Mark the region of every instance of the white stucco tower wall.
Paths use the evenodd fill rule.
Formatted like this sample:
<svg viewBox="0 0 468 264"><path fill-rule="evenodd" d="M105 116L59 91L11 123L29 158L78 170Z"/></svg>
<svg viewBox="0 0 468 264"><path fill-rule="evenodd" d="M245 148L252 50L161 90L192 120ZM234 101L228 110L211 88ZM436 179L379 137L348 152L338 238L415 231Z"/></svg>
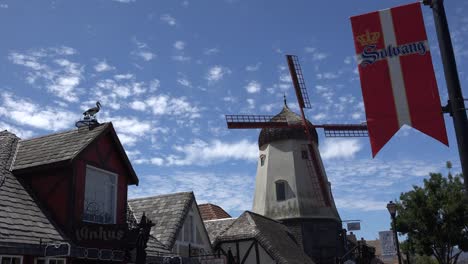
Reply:
<svg viewBox="0 0 468 264"><path fill-rule="evenodd" d="M308 140L287 139L269 143L261 147L257 170L253 211L257 213L268 217L277 220L296 218L310 218L315 219L319 218L334 219L341 221L335 206L328 181L320 158L318 164L327 186L327 194L332 202L332 207L325 207L318 177L307 149ZM284 199L278 199L277 188L283 188L277 185L282 183L284 186ZM313 147L316 156L320 156L315 143Z"/></svg>
<svg viewBox="0 0 468 264"><path fill-rule="evenodd" d="M253 208L254 212L279 221L288 227L298 243L303 249L316 263L327 264L333 264L337 257L341 257L344 253L345 234L343 233L341 220L335 205L330 186L318 149L318 138L317 133L310 123L311 148L311 154L308 150L309 139L301 126L295 126L276 128L263 128L260 133L258 142L259 152ZM273 118L286 118L289 124L296 125L302 124L302 119L285 105L281 112ZM325 192L323 192L319 180L321 174L324 184ZM325 205L326 196L330 202L330 206Z"/></svg>

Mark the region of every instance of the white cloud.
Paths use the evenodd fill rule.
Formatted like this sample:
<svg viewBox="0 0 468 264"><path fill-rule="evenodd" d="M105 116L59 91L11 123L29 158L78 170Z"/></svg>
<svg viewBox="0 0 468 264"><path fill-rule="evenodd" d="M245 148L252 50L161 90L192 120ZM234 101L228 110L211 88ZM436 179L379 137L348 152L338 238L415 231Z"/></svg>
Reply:
<svg viewBox="0 0 468 264"><path fill-rule="evenodd" d="M34 132L29 130L25 130L4 122L0 121L0 131L6 130L14 134L20 138L22 139L26 139L31 138L34 134Z"/></svg>
<svg viewBox="0 0 468 264"><path fill-rule="evenodd" d="M186 44L184 43L186 42L180 41L176 41L174 44L174 48L178 50L184 50Z"/></svg>
<svg viewBox="0 0 468 264"><path fill-rule="evenodd" d="M245 88L248 93L256 93L260 92L261 88L261 84L257 81L253 80L255 81L250 81L245 87Z"/></svg>
<svg viewBox="0 0 468 264"><path fill-rule="evenodd" d="M230 73L230 71L228 68L221 66L218 65L214 66L209 69L207 74L205 78L210 82L215 82L221 80L224 76L225 75Z"/></svg>
<svg viewBox="0 0 468 264"><path fill-rule="evenodd" d="M66 101L71 102L77 102L79 98L76 89L80 83L83 77L84 67L67 59L62 57L76 54L76 52L73 48L62 46L63 47L53 48L33 50L26 53L11 52L7 58L15 64L24 66L27 70L26 75L26 81L30 84L37 86L43 84L50 93L61 98Z"/></svg>
<svg viewBox="0 0 468 264"><path fill-rule="evenodd" d="M191 82L185 78L183 77L177 79L177 83L178 83L183 86L188 87L192 87Z"/></svg>
<svg viewBox="0 0 468 264"><path fill-rule="evenodd" d="M140 52L136 52L136 55L140 57L145 61L149 61L155 58L156 56L155 54L149 51L138 51Z"/></svg>
<svg viewBox="0 0 468 264"><path fill-rule="evenodd" d="M316 48L312 47L305 47L304 49L306 53L314 53L316 50Z"/></svg>
<svg viewBox="0 0 468 264"><path fill-rule="evenodd" d="M172 56L172 59L175 61L183 62L188 61L192 60L191 59L191 57L182 55L176 55Z"/></svg>
<svg viewBox="0 0 468 264"><path fill-rule="evenodd" d="M208 48L210 49L205 49L204 54L207 55L213 55L218 53L221 51L217 48Z"/></svg>
<svg viewBox="0 0 468 264"><path fill-rule="evenodd" d="M140 120L135 117L124 117L117 116L113 117L109 117L105 119L112 122L120 139L122 143L129 146L133 146L137 142L147 137L151 131L152 125L151 127L151 122L147 121Z"/></svg>
<svg viewBox="0 0 468 264"><path fill-rule="evenodd" d="M176 24L176 19L169 14L164 14L160 16L160 20L165 23L171 26L175 26Z"/></svg>
<svg viewBox="0 0 468 264"><path fill-rule="evenodd" d="M133 55L141 58L145 61L149 61L157 57L155 53L151 52L149 46L145 43L135 38L137 37L133 37L132 40L132 42L136 45L137 49L137 50L132 51L132 53Z"/></svg>
<svg viewBox="0 0 468 264"><path fill-rule="evenodd" d="M70 112L62 108L58 108L47 106L41 106L32 102L32 101L15 97L5 92L2 96L2 104L0 104L0 116L3 116L18 124L31 127L47 130L57 131L74 127L73 124L78 118L79 114Z"/></svg>
<svg viewBox="0 0 468 264"><path fill-rule="evenodd" d="M259 70L260 66L261 66L261 62L259 62L254 65L250 65L246 66L245 70L251 72L253 72Z"/></svg>
<svg viewBox="0 0 468 264"><path fill-rule="evenodd" d="M200 110L197 106L193 106L185 97L171 97L167 95L151 96L144 101L140 100L136 100L131 103L130 107L135 110L144 111L148 109L155 115L171 115L193 119L194 118L200 118Z"/></svg>
<svg viewBox="0 0 468 264"><path fill-rule="evenodd" d="M134 102L130 103L130 107L135 110L142 111L146 110L146 104L144 102L140 101L132 101Z"/></svg>
<svg viewBox="0 0 468 264"><path fill-rule="evenodd" d="M319 113L314 115L313 114L312 118L314 121L318 121L323 120L327 118L327 114L323 113Z"/></svg>
<svg viewBox="0 0 468 264"><path fill-rule="evenodd" d="M123 3L127 3L125 4L131 3L137 1L135 0L113 0L113 1Z"/></svg>
<svg viewBox="0 0 468 264"><path fill-rule="evenodd" d="M276 104L264 104L266 105L261 105L260 107L261 111L271 112L273 110L277 108L279 108L276 110L279 110L280 109L278 105Z"/></svg>
<svg viewBox="0 0 468 264"><path fill-rule="evenodd" d="M134 77L134 75L129 73L125 74L120 74L114 75L114 78L117 80L126 80L133 79Z"/></svg>
<svg viewBox="0 0 468 264"><path fill-rule="evenodd" d="M183 156L175 155L171 155L166 158L167 165L183 166L192 165L205 165L222 162L228 160L235 160L256 161L258 154L258 150L257 143L243 140L237 142L229 143L223 142L218 140L214 140L208 143L197 138L192 144L186 145L177 145L173 148L178 152L183 154Z"/></svg>
<svg viewBox="0 0 468 264"><path fill-rule="evenodd" d="M356 139L327 139L320 149L321 155L323 159L344 158L353 158L357 152L359 152L362 148L361 142Z"/></svg>
<svg viewBox="0 0 468 264"><path fill-rule="evenodd" d="M246 99L246 100L249 106L249 109L254 109L255 107L255 100L250 98Z"/></svg>
<svg viewBox="0 0 468 264"><path fill-rule="evenodd" d="M250 210L252 205L255 182L254 181L255 177L251 175L228 173L216 174L212 172L203 172L180 171L167 175L146 175L140 176L140 182L141 186L146 186L145 188L135 187L129 187L129 199L133 198L173 193L187 191L193 191L196 197L198 204L207 203L212 203L220 206L231 213L233 217L246 210Z"/></svg>
<svg viewBox="0 0 468 264"><path fill-rule="evenodd" d="M328 56L328 54L319 52L315 53L314 53L312 57L312 60L316 61L320 61L326 59Z"/></svg>
<svg viewBox="0 0 468 264"><path fill-rule="evenodd" d="M339 77L339 74L331 72L327 72L323 73L320 73L316 74L317 79L335 79Z"/></svg>
<svg viewBox="0 0 468 264"><path fill-rule="evenodd" d="M7 9L8 8L8 4L6 4L2 3L1 5L0 3L0 8Z"/></svg>
<svg viewBox="0 0 468 264"><path fill-rule="evenodd" d="M110 65L109 65L105 60L100 62L94 66L95 71L99 72L103 72L113 70L116 68Z"/></svg>

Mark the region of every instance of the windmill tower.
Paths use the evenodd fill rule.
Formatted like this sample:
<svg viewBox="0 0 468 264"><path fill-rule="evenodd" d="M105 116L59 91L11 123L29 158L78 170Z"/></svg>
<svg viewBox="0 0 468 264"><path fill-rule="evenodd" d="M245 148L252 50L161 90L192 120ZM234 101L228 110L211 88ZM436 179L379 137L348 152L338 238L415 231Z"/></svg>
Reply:
<svg viewBox="0 0 468 264"><path fill-rule="evenodd" d="M296 56L286 55L301 114L299 115L290 110L285 101L282 111L275 116L259 115L226 115L226 120L229 128L233 129L250 128L261 128L258 143L260 152L257 170L253 211L279 221L288 226L299 244L309 256L318 263L335 263L335 258L344 255L344 241L341 220L334 202L329 182L318 149L318 139L316 128L323 128L327 137L338 137L367 136L367 126L363 124L357 125L331 124L314 125L305 118L303 108L311 108L301 69Z"/></svg>

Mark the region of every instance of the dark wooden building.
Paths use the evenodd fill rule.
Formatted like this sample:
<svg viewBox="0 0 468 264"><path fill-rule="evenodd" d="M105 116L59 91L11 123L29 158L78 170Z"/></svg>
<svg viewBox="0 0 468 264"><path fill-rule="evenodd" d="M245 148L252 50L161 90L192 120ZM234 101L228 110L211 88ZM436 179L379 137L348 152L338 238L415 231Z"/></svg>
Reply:
<svg viewBox="0 0 468 264"><path fill-rule="evenodd" d="M138 179L121 144L111 123L106 123L92 127L86 127L26 140L22 140L7 131L0 132L0 263L29 264L99 263L106 262L124 263L131 261L129 253L134 245L136 233L131 231L135 226L133 215L127 209L127 186L138 184Z"/></svg>

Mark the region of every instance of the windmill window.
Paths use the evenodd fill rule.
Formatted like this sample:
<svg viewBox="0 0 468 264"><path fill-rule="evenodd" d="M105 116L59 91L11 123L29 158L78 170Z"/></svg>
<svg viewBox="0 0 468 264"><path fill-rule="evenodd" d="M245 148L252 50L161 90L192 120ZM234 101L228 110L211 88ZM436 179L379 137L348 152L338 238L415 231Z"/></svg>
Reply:
<svg viewBox="0 0 468 264"><path fill-rule="evenodd" d="M266 156L265 155L261 155L260 158L260 165L263 166L264 166Z"/></svg>
<svg viewBox="0 0 468 264"><path fill-rule="evenodd" d="M116 211L117 189L117 175L108 171L96 168L91 166L87 166L86 172L84 204L83 221L104 224L115 224L116 220Z"/></svg>
<svg viewBox="0 0 468 264"><path fill-rule="evenodd" d="M307 150L303 150L301 151L302 159L309 159L309 156Z"/></svg>
<svg viewBox="0 0 468 264"><path fill-rule="evenodd" d="M286 197L286 182L284 181L278 181L274 184L276 184L276 195L277 201L284 201Z"/></svg>

